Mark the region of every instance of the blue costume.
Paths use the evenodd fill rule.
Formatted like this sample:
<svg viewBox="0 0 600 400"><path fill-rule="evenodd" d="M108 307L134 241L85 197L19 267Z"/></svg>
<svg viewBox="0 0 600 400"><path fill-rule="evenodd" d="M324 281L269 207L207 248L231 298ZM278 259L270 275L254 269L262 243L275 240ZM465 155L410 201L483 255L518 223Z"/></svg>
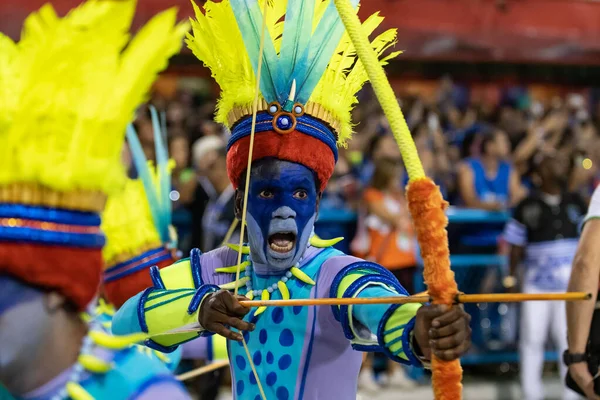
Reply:
<svg viewBox="0 0 600 400"><path fill-rule="evenodd" d="M200 325L200 312L207 297L220 290L228 290L253 299L299 299L403 296L407 294L390 272L376 264L343 254L331 247L336 241L323 241L313 234L321 194L333 172L338 155L337 146L343 145L351 133L350 116L355 94L366 80L362 64L358 61L333 2L290 0L285 8L278 2L268 6L267 37L264 49L259 102L251 168L247 172L252 126L251 107L258 62L258 53L263 16L259 2L235 0L205 3L205 13L196 7L196 21L192 22L194 34L187 42L193 52L210 67L222 90L217 119L233 131L227 147L227 167L230 180L236 191L236 211L246 221L248 236L247 245L225 247L203 254L197 248L191 251L190 257L163 269L151 268L153 286L128 300L115 315L112 328L116 335L144 333L149 335L147 346L169 352L181 344L214 334ZM228 352L233 378L233 390L235 399L355 399L362 355L355 350L384 352L394 361L420 366L424 365L413 333L419 304L387 305L319 307L253 307L243 320L255 323L256 329L243 333L250 353L249 359L242 344L228 342ZM379 54L394 40L395 32L391 29L372 41ZM380 17L372 16L363 28L372 32L381 21ZM242 192L248 193L247 212L244 218L240 202Z"/></svg>

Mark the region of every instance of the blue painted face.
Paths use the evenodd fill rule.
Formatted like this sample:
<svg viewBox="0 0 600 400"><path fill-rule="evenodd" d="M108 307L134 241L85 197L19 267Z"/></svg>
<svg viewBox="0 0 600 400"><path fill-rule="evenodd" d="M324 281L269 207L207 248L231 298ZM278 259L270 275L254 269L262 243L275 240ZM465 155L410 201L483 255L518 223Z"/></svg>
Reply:
<svg viewBox="0 0 600 400"><path fill-rule="evenodd" d="M317 214L318 196L314 174L307 168L299 164L273 159L257 161L252 168L251 179L248 196L247 225L252 258L255 262L267 264L269 268L279 271L284 271L295 265L302 256L307 247Z"/></svg>

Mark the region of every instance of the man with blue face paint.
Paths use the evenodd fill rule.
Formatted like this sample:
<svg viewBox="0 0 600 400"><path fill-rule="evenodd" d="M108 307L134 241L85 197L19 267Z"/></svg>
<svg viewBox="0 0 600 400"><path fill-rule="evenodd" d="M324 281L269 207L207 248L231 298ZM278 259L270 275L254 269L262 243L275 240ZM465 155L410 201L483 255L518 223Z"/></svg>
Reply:
<svg viewBox="0 0 600 400"><path fill-rule="evenodd" d="M269 266L270 271L286 271L297 263L303 255L309 241L317 215L320 196L313 172L300 164L274 159L265 159L254 163L249 189L247 219L250 249L253 260ZM238 190L236 197L236 214L241 217L243 193Z"/></svg>
<svg viewBox="0 0 600 400"><path fill-rule="evenodd" d="M173 54L178 52L187 27L176 23L176 9L169 9L154 18L141 29L142 34L130 41L129 29L135 13L136 0L115 1L86 1L61 18L50 4L28 16L18 44L0 32L0 99L11 99L0 106L0 228L0 399L5 400L163 400L190 400L189 396L159 356L136 344L141 338L116 338L108 333L98 315L85 313L96 304L103 268L102 249L106 239L99 225L107 197L122 190L127 175L120 159L126 126L145 97L154 79Z"/></svg>
<svg viewBox="0 0 600 400"><path fill-rule="evenodd" d="M269 5L258 108L255 123L251 114L261 35L257 28L263 25L262 5L253 0L206 1L204 14L198 7L188 45L197 57L210 67L222 90L216 119L232 131L227 148L227 172L235 190L235 215L247 223L248 245L224 247L204 254L193 249L189 258L162 269L150 269L154 285L126 302L113 319L113 333L121 335L145 331L151 336L146 345L169 352L182 343L215 333L227 337L234 399L355 400L362 355L356 350L385 352L393 361L418 366L427 365L433 353L442 360L457 359L470 345L469 318L460 307L423 306L419 304L244 308L238 301L245 299L302 299L407 296L407 292L387 270L376 264L343 254L312 234L320 199L338 159L337 146L343 146L351 133L350 112L356 100L355 94L367 79L332 1L288 0L287 11L279 4ZM395 40L395 30L389 30L372 42L379 55ZM365 22L364 29L371 33L382 20L374 15ZM252 156L248 185L246 181L250 152ZM253 147L250 139L255 124ZM244 216L244 195L248 197Z"/></svg>

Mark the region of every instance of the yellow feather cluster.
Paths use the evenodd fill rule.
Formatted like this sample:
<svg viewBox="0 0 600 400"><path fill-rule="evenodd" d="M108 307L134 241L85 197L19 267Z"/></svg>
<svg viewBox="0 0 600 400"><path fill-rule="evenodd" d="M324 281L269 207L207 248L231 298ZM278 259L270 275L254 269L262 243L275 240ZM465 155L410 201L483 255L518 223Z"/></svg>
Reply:
<svg viewBox="0 0 600 400"><path fill-rule="evenodd" d="M184 36L188 28L187 24L176 24L176 9L170 9L156 16L142 28L131 41L129 31L135 8L135 0L103 1L89 0L60 19L50 4L26 18L20 43L15 44L5 37L0 35L0 186L17 183L41 185L60 192L83 190L112 193L123 185L126 179L120 156L127 124L133 119L135 110L145 99L150 88L158 73L165 68L170 57L179 51Z"/></svg>
<svg viewBox="0 0 600 400"><path fill-rule="evenodd" d="M241 34L236 22L229 0L219 2L207 1L203 12L194 3L195 19L191 21L192 33L187 36L186 42L196 57L209 67L222 92L219 100L216 121L228 125L227 115L236 107L248 107L253 103L256 80ZM327 69L313 93L309 101L319 105L339 122L338 145L344 146L352 133L351 110L357 101L356 94L368 79L367 75L362 64L359 60L347 32L343 37L338 48ZM269 5L267 25L276 50L279 52L283 30L283 22L287 1L276 0ZM384 65L401 52L394 52L383 58L382 54L396 41L396 29L383 32L372 41L373 47L381 57L380 62ZM311 0L316 2L313 30L316 28L328 5L331 0ZM363 28L369 36L381 23L383 18L375 13L363 23Z"/></svg>
<svg viewBox="0 0 600 400"><path fill-rule="evenodd" d="M102 250L106 268L134 257L148 250L162 246L160 236L154 224L143 183L138 179L134 180L128 179L123 190L109 197L102 218L101 228L106 236L106 244Z"/></svg>
<svg viewBox="0 0 600 400"><path fill-rule="evenodd" d="M363 64L358 58L354 47L346 31L334 56L319 83L311 96L310 101L321 105L325 110L330 112L339 122L341 127L338 133L338 146L345 146L347 141L352 135L351 111L357 102L356 94L369 79ZM393 52L384 57L382 55L389 47L395 44L397 32L394 28L382 33L372 40L371 44L380 57L380 63L385 66L388 61L402 52ZM372 15L363 22L362 28L369 37L381 23L383 18L377 13Z"/></svg>

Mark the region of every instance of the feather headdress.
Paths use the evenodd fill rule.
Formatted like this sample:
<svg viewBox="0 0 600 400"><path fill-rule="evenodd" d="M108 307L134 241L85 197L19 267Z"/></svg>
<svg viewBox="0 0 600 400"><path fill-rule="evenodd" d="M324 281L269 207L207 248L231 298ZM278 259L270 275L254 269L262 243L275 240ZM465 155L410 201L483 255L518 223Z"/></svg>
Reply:
<svg viewBox="0 0 600 400"><path fill-rule="evenodd" d="M351 112L357 101L356 94L368 79L365 71L346 32L333 2L329 0L280 0L268 5L266 26L268 30L264 44L260 83L261 102L256 126L257 140L254 159L271 156L305 164L317 172L323 188L330 176L337 157L337 147L345 145L352 133ZM229 142L228 169L234 187L240 173L245 169L250 128L249 122L255 90L263 14L258 0L225 0L220 2L206 1L203 11L194 4L195 18L192 22L192 33L187 35L187 44L196 56L209 67L222 92L218 103L217 120L232 129L232 137ZM388 29L371 41L383 64L400 52L382 55L395 41L397 31ZM383 19L376 14L364 22L363 29L370 35L379 25ZM321 156L321 162L307 160ZM352 0L354 8L358 6L358 0ZM306 148L307 154L301 154L301 148Z"/></svg>
<svg viewBox="0 0 600 400"><path fill-rule="evenodd" d="M127 124L133 119L134 111L145 98L157 74L165 68L170 57L179 51L188 24L176 24L176 9L171 9L157 15L132 38L129 32L135 9L135 0L105 1L89 0L60 19L50 4L26 18L20 40L17 44L0 34L0 274L12 275L32 285L60 291L82 310L96 293L101 278L104 237L100 230L100 213L104 207L107 196L121 190L127 178L120 157Z"/></svg>
<svg viewBox="0 0 600 400"><path fill-rule="evenodd" d="M126 300L152 284L148 269L153 266L160 268L170 265L173 261L172 252L176 247L176 238L171 223L171 202L169 195L171 186L170 171L173 162L168 159L167 147L156 110L151 106L151 113L157 162L156 166L146 159L141 145L132 125L128 127L127 138L139 179L128 179L124 190L109 198L103 215L101 228L108 240L103 250L103 257L105 261L104 282L104 292L108 300L119 308Z"/></svg>

